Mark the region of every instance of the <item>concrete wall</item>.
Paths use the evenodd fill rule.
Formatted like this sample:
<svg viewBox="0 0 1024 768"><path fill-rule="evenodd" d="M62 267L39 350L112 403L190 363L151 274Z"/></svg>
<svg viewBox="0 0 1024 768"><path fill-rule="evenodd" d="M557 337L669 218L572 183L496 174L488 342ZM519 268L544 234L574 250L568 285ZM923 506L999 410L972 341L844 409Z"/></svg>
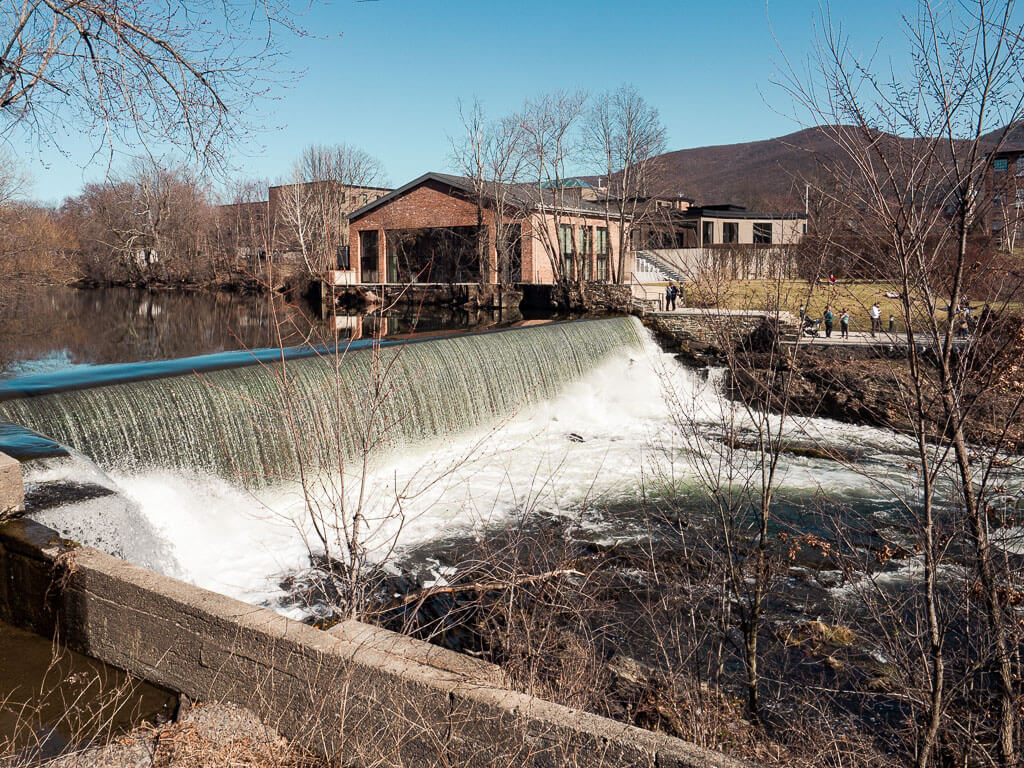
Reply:
<svg viewBox="0 0 1024 768"><path fill-rule="evenodd" d="M730 217L726 215L721 217L704 216L698 222L698 233L702 238L705 221L714 227L714 235L712 243L702 243L703 245L714 244L724 244L724 225L728 223L737 225L738 231L738 237L737 244L754 244L753 234L754 224L771 224L772 230L772 245L791 245L799 243L805 233L805 227L807 220L803 218L776 218L766 217L762 219L750 219Z"/></svg>
<svg viewBox="0 0 1024 768"><path fill-rule="evenodd" d="M24 492L21 468L20 462L4 453L0 452L0 522L9 513L20 511L24 508Z"/></svg>
<svg viewBox="0 0 1024 768"><path fill-rule="evenodd" d="M348 622L325 632L259 608L147 571L90 548L70 546L50 530L29 521L17 521L0 528L0 619L49 637L57 630L68 645L131 673L199 700L227 702L248 707L280 732L323 755L352 765L555 766L641 766L665 768L739 768L743 763L672 738L547 702L503 687L500 670L488 664L358 622Z"/></svg>
<svg viewBox="0 0 1024 768"><path fill-rule="evenodd" d="M643 323L654 332L665 347L680 354L691 363L699 365L720 362L727 353L745 340L767 320L778 324L779 341L791 341L799 337L800 331L799 319L786 312L775 314L761 311L724 310L714 309L686 309L672 312L648 312L643 315Z"/></svg>
<svg viewBox="0 0 1024 768"><path fill-rule="evenodd" d="M708 248L660 249L648 251L678 271L686 282L713 282L719 279L768 279L788 276L795 272L794 249L790 246L722 245Z"/></svg>

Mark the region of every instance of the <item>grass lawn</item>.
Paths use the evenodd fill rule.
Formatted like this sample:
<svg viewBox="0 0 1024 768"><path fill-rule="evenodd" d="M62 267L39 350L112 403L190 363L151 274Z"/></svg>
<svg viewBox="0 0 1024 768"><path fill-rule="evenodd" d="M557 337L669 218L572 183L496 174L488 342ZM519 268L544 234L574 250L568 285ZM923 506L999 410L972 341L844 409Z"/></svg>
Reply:
<svg viewBox="0 0 1024 768"><path fill-rule="evenodd" d="M729 282L721 291L717 303L725 308L758 310L775 307L777 301L781 308L798 317L800 307L805 306L807 315L820 319L826 305L830 303L837 317L845 307L851 314L851 330L870 330L869 309L876 300L880 304L883 328L887 328L890 314L895 315L897 330L903 330L901 301L897 298L885 298L885 292L897 293L899 289L891 283L843 280L833 285L823 282L812 284L804 280L772 281L747 280ZM1004 307L1015 314L1024 314L1024 304L1014 303ZM971 297L973 305L976 309L985 303L985 297ZM686 304L691 302L693 286L687 285Z"/></svg>

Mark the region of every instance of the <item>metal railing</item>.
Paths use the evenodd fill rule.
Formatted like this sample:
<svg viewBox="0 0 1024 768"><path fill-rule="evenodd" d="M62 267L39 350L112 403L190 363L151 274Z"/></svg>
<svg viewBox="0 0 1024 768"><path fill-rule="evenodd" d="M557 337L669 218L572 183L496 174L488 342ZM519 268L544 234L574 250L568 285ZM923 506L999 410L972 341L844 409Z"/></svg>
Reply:
<svg viewBox="0 0 1024 768"><path fill-rule="evenodd" d="M634 291L634 286L639 289L642 294L641 300L647 302L652 302L656 304L658 311L663 311L664 301L663 291L660 289L653 291L638 280L635 272L630 272L630 281L631 291ZM636 296L635 291L632 295Z"/></svg>

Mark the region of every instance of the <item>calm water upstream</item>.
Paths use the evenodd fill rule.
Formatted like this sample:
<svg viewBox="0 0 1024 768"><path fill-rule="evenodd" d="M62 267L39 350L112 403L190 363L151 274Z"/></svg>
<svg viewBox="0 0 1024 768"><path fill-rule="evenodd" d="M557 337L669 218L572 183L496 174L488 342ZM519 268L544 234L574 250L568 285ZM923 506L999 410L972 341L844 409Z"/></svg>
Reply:
<svg viewBox="0 0 1024 768"><path fill-rule="evenodd" d="M384 337L495 324L495 317L459 312L419 312L414 316L398 313L387 316L381 328L381 318L373 315L342 317L332 323L319 317L319 309L304 301L290 302L279 296L274 297L220 293L157 292L127 288L78 289L61 286L19 286L0 293L0 379L42 374L100 365L171 359L236 350L300 345L334 340L336 329L340 339L372 336L382 329Z"/></svg>

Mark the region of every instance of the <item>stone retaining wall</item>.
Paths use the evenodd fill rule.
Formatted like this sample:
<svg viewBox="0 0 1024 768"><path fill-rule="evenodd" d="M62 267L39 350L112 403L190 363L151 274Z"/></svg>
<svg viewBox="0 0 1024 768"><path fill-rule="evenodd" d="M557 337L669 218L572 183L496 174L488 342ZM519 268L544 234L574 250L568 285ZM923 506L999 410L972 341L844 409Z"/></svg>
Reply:
<svg viewBox="0 0 1024 768"><path fill-rule="evenodd" d="M767 322L778 325L778 337L783 340L800 336L799 321L787 312L777 314L760 311L720 310L714 309L684 309L671 312L645 312L642 317L644 324L652 330L664 347L680 354L697 364L712 362L722 357L725 352L749 339L754 332Z"/></svg>
<svg viewBox="0 0 1024 768"><path fill-rule="evenodd" d="M585 282L580 286L573 284L567 286L563 284L520 284L523 294L523 310L584 312L607 313L632 313L633 307L632 286L598 282Z"/></svg>
<svg viewBox="0 0 1024 768"><path fill-rule="evenodd" d="M68 646L194 699L245 705L286 736L324 756L352 765L551 766L641 766L665 768L740 768L744 763L669 737L568 708L505 688L498 667L356 621L325 631L137 567L93 549L63 542L54 531L24 519L0 527L0 619L50 638L56 632Z"/></svg>

